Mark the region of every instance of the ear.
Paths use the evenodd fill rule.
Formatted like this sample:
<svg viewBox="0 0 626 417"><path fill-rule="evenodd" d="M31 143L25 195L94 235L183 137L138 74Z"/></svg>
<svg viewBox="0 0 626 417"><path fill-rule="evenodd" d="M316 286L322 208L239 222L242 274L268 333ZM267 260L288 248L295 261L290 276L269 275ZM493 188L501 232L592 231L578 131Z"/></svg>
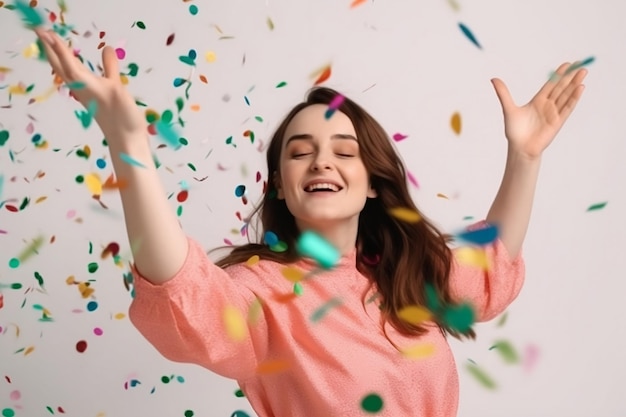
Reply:
<svg viewBox="0 0 626 417"><path fill-rule="evenodd" d="M275 172L274 170L272 177L273 182L275 187L277 191L277 198L280 200L284 199L284 196L280 180L280 177L276 170Z"/></svg>

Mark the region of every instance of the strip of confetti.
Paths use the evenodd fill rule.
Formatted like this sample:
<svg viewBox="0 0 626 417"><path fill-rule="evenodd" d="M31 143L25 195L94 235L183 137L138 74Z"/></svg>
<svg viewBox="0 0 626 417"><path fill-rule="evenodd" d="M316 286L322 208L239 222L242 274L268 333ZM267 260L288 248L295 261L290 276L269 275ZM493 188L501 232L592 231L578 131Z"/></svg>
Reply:
<svg viewBox="0 0 626 417"><path fill-rule="evenodd" d="M480 49L482 49L482 47L473 33L467 26L462 23L458 22L460 23L458 25L464 35L476 46Z"/></svg>
<svg viewBox="0 0 626 417"><path fill-rule="evenodd" d="M416 211L412 209L403 207L397 207L389 209L389 214L398 219L399 220L409 223L415 223L420 222L421 218L420 214Z"/></svg>
<svg viewBox="0 0 626 417"><path fill-rule="evenodd" d="M520 358L515 349L509 341L504 340L500 340L490 347L489 350L496 350L500 355L505 362L509 364L514 364L519 362Z"/></svg>
<svg viewBox="0 0 626 417"><path fill-rule="evenodd" d="M466 364L466 368L471 375L484 387L492 390L496 388L496 384L494 380L485 372L481 369L474 363L470 362L471 363Z"/></svg>
<svg viewBox="0 0 626 417"><path fill-rule="evenodd" d="M588 212L590 211L594 211L603 209L607 204L609 202L600 202L602 203L597 203L592 205L588 207L586 211Z"/></svg>

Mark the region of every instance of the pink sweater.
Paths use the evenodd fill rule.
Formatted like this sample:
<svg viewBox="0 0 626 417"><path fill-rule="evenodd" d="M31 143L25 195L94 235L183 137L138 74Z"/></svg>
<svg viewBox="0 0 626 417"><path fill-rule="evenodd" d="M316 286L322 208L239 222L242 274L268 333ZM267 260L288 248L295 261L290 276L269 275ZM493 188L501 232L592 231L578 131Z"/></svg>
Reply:
<svg viewBox="0 0 626 417"><path fill-rule="evenodd" d="M355 267L356 251L342 258L336 268L304 282L302 295L286 301L280 298L293 294L293 284L280 274L285 266L272 261L261 261L252 266L241 264L222 269L211 263L200 244L190 238L188 257L180 270L172 279L161 285L152 285L133 267L135 294L129 313L132 323L163 356L173 361L198 364L220 375L237 380L256 413L261 417L326 417L331 416L456 417L459 393L458 375L453 355L447 341L433 324L427 334L419 339L402 336L390 326L386 326L387 335L401 350L425 344L435 348L427 357L408 357L396 349L386 338L379 324L379 300L371 301L376 289ZM455 297L474 303L479 321L489 320L501 313L518 295L524 279L524 264L521 254L512 260L501 241L497 240L486 248L491 267L487 270L454 262L451 287ZM229 337L223 311L235 307L245 318L258 298L262 301L262 313L248 323L246 336L241 339ZM377 394L384 402L377 414L365 411L361 401L370 394ZM313 314L332 299L332 305L323 317L312 320ZM294 265L309 271L314 264L303 259Z"/></svg>

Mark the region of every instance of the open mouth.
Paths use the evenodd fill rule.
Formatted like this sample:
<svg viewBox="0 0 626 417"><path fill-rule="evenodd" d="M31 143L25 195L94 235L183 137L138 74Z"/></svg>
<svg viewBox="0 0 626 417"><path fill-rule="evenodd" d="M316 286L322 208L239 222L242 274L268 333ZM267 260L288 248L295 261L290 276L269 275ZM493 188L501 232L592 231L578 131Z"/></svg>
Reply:
<svg viewBox="0 0 626 417"><path fill-rule="evenodd" d="M331 183L318 183L307 186L304 190L307 192L313 193L316 192L335 192L339 191L343 188L341 187Z"/></svg>

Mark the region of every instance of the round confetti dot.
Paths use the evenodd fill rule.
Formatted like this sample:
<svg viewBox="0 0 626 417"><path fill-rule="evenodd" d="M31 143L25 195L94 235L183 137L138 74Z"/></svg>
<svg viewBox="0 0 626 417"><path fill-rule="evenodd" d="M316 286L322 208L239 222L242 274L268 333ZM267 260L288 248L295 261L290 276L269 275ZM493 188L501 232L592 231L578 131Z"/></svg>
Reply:
<svg viewBox="0 0 626 417"><path fill-rule="evenodd" d="M163 376L161 379L162 382L166 384L170 382L170 378L167 376Z"/></svg>
<svg viewBox="0 0 626 417"><path fill-rule="evenodd" d="M21 397L21 395L20 391L16 390L15 390L11 392L9 398L13 401L19 401Z"/></svg>
<svg viewBox="0 0 626 417"><path fill-rule="evenodd" d="M13 409L9 408L6 408L2 410L2 416L5 417L13 417L15 416L15 412Z"/></svg>
<svg viewBox="0 0 626 417"><path fill-rule="evenodd" d="M188 196L188 191L184 190L183 190L179 192L177 196L177 201L181 203L185 202L187 200Z"/></svg>
<svg viewBox="0 0 626 417"><path fill-rule="evenodd" d="M69 209L66 215L66 218L69 219L73 218L76 214L76 210L71 209L70 211Z"/></svg>
<svg viewBox="0 0 626 417"><path fill-rule="evenodd" d="M125 50L122 48L116 48L115 50L117 58L120 60L122 60L125 58L126 54Z"/></svg>
<svg viewBox="0 0 626 417"><path fill-rule="evenodd" d="M195 5L190 5L189 8L189 12L193 15L197 15L198 11L198 7Z"/></svg>
<svg viewBox="0 0 626 417"><path fill-rule="evenodd" d="M361 405L364 411L371 413L378 413L383 407L383 402L382 398L378 395L374 393L369 394L362 399Z"/></svg>
<svg viewBox="0 0 626 417"><path fill-rule="evenodd" d="M245 185L238 185L235 190L235 195L238 197L242 197L245 193L245 189L246 191Z"/></svg>
<svg viewBox="0 0 626 417"><path fill-rule="evenodd" d="M103 330L100 328L95 327L93 331L96 336L101 336L103 334Z"/></svg>
<svg viewBox="0 0 626 417"><path fill-rule="evenodd" d="M215 52L211 51L209 51L205 53L205 59L207 62L212 63L216 61L216 56ZM225 100L223 101L227 101L229 100Z"/></svg>
<svg viewBox="0 0 626 417"><path fill-rule="evenodd" d="M194 412L191 410L186 410L184 413L184 417L192 417L194 416Z"/></svg>
<svg viewBox="0 0 626 417"><path fill-rule="evenodd" d="M240 389L239 389L235 391L235 396L239 398L241 398L245 396L242 390Z"/></svg>
<svg viewBox="0 0 626 417"><path fill-rule="evenodd" d="M83 340L80 341L76 343L76 350L80 353L82 353L86 351L87 347L87 342Z"/></svg>
<svg viewBox="0 0 626 417"><path fill-rule="evenodd" d="M75 181L78 183L83 183L84 181L84 177L82 175L78 175L77 177L76 175Z"/></svg>
<svg viewBox="0 0 626 417"><path fill-rule="evenodd" d="M89 263L88 267L88 271L91 273L95 273L96 272L98 268L98 264L94 262L90 263Z"/></svg>
<svg viewBox="0 0 626 417"><path fill-rule="evenodd" d="M270 231L267 231L264 236L265 243L269 246L273 246L277 244L278 244L279 241L277 235L274 233Z"/></svg>
<svg viewBox="0 0 626 417"><path fill-rule="evenodd" d="M15 268L19 267L20 263L19 259L15 258L11 258L9 262L9 267L11 268Z"/></svg>
<svg viewBox="0 0 626 417"><path fill-rule="evenodd" d="M87 310L91 312L91 311L95 311L98 307L98 303L95 301L90 301L87 305Z"/></svg>
<svg viewBox="0 0 626 417"><path fill-rule="evenodd" d="M100 158L98 160L97 158L96 164L98 168L103 169L106 167L106 161L104 159Z"/></svg>

